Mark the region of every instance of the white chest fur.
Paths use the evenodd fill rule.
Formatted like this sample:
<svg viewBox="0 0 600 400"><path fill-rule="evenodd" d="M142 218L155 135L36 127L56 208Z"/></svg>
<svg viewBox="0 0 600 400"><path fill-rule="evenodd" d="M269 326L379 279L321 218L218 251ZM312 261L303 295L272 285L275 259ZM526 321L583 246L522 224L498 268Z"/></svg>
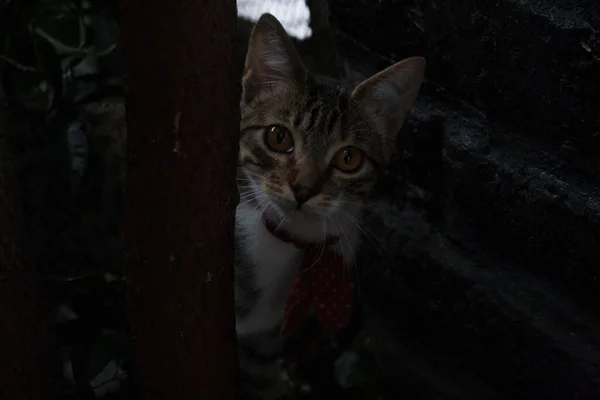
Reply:
<svg viewBox="0 0 600 400"><path fill-rule="evenodd" d="M245 204L238 206L236 213L236 234L242 247L241 251L238 256L248 257L250 262L245 264L250 265L254 268L255 284L260 295L254 310L242 319L237 321L237 333L241 335L267 331L275 328L282 320L285 301L293 282L297 267L302 257L302 252L292 245L284 242L273 236L266 228L261 218L261 212L251 205ZM326 235L335 235L341 237L335 249L343 254L347 263L352 265L359 234L359 229L355 222L355 217L339 218L334 222L317 219L311 220L302 215L287 217L280 227L296 237L309 241L322 241Z"/></svg>

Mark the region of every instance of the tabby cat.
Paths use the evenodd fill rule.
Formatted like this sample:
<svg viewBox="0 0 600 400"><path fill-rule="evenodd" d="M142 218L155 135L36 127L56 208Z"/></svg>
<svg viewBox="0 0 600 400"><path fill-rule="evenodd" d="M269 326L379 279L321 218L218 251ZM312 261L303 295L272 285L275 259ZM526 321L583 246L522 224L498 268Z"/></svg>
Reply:
<svg viewBox="0 0 600 400"><path fill-rule="evenodd" d="M236 267L235 290L238 338L244 398L278 399L288 397L288 388L280 377L282 370L279 361L284 339L280 332L286 299L304 252L274 236L265 226L266 219L290 235L308 242L322 242L326 236L338 236L340 240L333 250L342 254L351 269L359 237L362 201L373 185L379 172L389 160L395 145L395 138L416 98L424 76L425 61L421 58L410 58L391 66L349 91L345 82L335 80L346 75L345 64L333 42L327 19L328 13L325 0L309 0L313 33L312 43L320 45L316 49L307 43L294 44L276 18L265 13L255 25L250 36L246 32L246 22L238 21L239 42L245 50L239 55L243 62L243 93L241 101L241 134L237 177L240 200L236 213ZM120 196L124 175L124 156L126 132L123 99L114 99L85 106L88 139L91 147L104 152L104 168L109 176L103 191L110 221L121 207Z"/></svg>
<svg viewBox="0 0 600 400"><path fill-rule="evenodd" d="M237 179L241 199L236 211L236 271L235 288L237 323L243 391L247 396L264 399L278 399L287 396L278 361L284 338L280 333L285 303L302 257L302 250L275 237L264 223L269 221L288 234L306 242L322 242L327 235L341 238L334 248L351 267L359 238L362 201L375 183L378 173L389 161L395 146L394 142L416 98L424 77L425 61L421 58L410 58L395 64L361 83L350 92L339 82L315 75L307 71L293 43L277 19L269 14L264 14L255 25L249 43L243 74L243 92L241 102L241 135Z"/></svg>

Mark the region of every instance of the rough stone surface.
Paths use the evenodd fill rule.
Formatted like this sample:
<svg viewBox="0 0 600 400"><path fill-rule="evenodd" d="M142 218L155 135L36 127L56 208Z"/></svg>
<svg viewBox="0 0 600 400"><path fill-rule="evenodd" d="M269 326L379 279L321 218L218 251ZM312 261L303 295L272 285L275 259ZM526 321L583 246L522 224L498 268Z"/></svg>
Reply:
<svg viewBox="0 0 600 400"><path fill-rule="evenodd" d="M452 93L431 82L426 85L398 144L398 153L377 188L366 224L368 230L361 253L362 299L370 326L391 374L413 374L448 398L591 399L600 397L600 323L598 319L600 279L596 266L600 265L600 193L593 173L565 162L560 152L550 151L542 139L506 129L507 125L453 97ZM340 34L356 78L370 75L390 62Z"/></svg>
<svg viewBox="0 0 600 400"><path fill-rule="evenodd" d="M519 194L512 191L515 177L508 170L505 177L495 178L502 190L497 195L506 199L493 206L496 187L493 179L484 180L469 163L477 161L477 153L468 153L455 142L445 143L443 161L444 186L441 190L432 185L434 172L426 173L428 166L421 164L424 180L416 183L411 172L416 166L412 154L416 135L443 127L446 135L456 120L429 122L432 100L424 96L405 132L407 142L411 142L381 182L374 196L378 201L366 224L373 237L365 239L361 260L363 293L368 316L378 309L379 317L373 316L379 335L389 335L383 352L415 340L423 349L414 351L410 362L419 361L417 373L432 386L439 387L441 378L452 384L444 390L455 398L493 398L478 389L479 380L490 386L504 398L533 398L537 396L552 399L572 398L589 399L599 396L600 324L591 307L598 307L598 281L594 271L600 259L592 238L586 240L586 234L594 231L581 231L566 242L556 242L568 229L556 229L555 225L578 215L572 210L559 208L560 203L544 204L544 196L528 193ZM527 198L538 199L537 214L529 215ZM494 173L504 168L490 162L485 167ZM519 175L527 181L539 181L539 175ZM536 217L554 211L547 224ZM526 235L536 228L545 234L533 238ZM576 274L565 263L581 268ZM457 375L468 376L461 382L452 376ZM406 364L406 353L396 358ZM506 226L497 230L498 222L504 220ZM489 245L495 239L506 245ZM570 248L580 246L580 253Z"/></svg>
<svg viewBox="0 0 600 400"><path fill-rule="evenodd" d="M418 104L413 111L412 128L415 134L402 133L399 145L399 156L390 167L390 173L397 177L393 186L396 200L406 189L428 213L427 218L448 236L465 247L487 252L503 262L512 263L562 286L584 305L600 311L600 275L597 268L600 262L600 189L590 177L560 161L559 157L540 146L534 141L525 141L517 134L500 129L482 113L450 97L445 91L434 85L425 85ZM354 65L368 75L384 67L386 63L373 54L360 51L355 57ZM362 60L369 58L370 64Z"/></svg>
<svg viewBox="0 0 600 400"><path fill-rule="evenodd" d="M363 44L394 59L423 54L428 60L427 78L445 87L451 94L466 100L494 120L527 138L536 138L547 150L583 173L600 175L600 92L598 83L600 74L600 8L596 0L555 0L547 1L525 0L474 1L386 0L375 2L365 0L343 1L331 0L331 6L334 25L360 39Z"/></svg>
<svg viewBox="0 0 600 400"><path fill-rule="evenodd" d="M366 243L362 255L362 301L371 320L376 342L381 343L382 353L391 353L397 369L405 368L420 376L424 381L457 399L472 398L493 398L488 393L493 390L498 398L594 399L600 395L598 373L599 348L598 319L579 308L555 286L527 273L497 262L482 255L460 249L425 221L418 208L410 206L400 211L380 204L378 209L390 212L383 218L373 218L368 225L383 238L376 246ZM399 347L411 350L407 352L393 351ZM383 202L391 204L393 200L389 199Z"/></svg>

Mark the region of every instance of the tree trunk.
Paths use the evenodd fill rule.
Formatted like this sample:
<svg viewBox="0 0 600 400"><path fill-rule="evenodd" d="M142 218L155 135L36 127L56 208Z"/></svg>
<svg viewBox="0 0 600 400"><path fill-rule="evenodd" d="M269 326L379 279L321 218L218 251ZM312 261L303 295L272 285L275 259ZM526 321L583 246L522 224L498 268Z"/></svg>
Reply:
<svg viewBox="0 0 600 400"><path fill-rule="evenodd" d="M13 172L10 162L7 122L5 116L5 100L3 90L0 86L0 399L22 400L30 399L43 400L58 398L58 388L59 368L56 343L53 339L53 331L47 320L49 314L45 312L43 300L39 293L33 267L25 256L21 231L21 211L19 206Z"/></svg>
<svg viewBox="0 0 600 400"><path fill-rule="evenodd" d="M234 211L237 200L235 176L239 129L239 80L235 73L235 45L236 5L234 0L211 0L197 1L125 0L123 4L123 44L129 68L127 92L128 154L124 235L130 299L130 316L142 399L234 399L237 379L236 339L233 300Z"/></svg>

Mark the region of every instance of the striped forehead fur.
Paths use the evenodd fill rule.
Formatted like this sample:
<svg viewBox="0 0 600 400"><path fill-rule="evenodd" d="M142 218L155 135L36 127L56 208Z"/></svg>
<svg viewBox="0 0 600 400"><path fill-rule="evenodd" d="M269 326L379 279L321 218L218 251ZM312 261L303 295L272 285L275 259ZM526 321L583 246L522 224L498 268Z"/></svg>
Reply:
<svg viewBox="0 0 600 400"><path fill-rule="evenodd" d="M264 126L275 124L281 124L303 135L305 150L323 156L328 149L337 142L347 142L361 148L376 162L381 162L380 148L382 144L381 137L371 123L363 114L359 106L351 101L350 96L346 88L331 79L309 74L305 85L283 85L266 89L242 107L242 127L255 125Z"/></svg>

